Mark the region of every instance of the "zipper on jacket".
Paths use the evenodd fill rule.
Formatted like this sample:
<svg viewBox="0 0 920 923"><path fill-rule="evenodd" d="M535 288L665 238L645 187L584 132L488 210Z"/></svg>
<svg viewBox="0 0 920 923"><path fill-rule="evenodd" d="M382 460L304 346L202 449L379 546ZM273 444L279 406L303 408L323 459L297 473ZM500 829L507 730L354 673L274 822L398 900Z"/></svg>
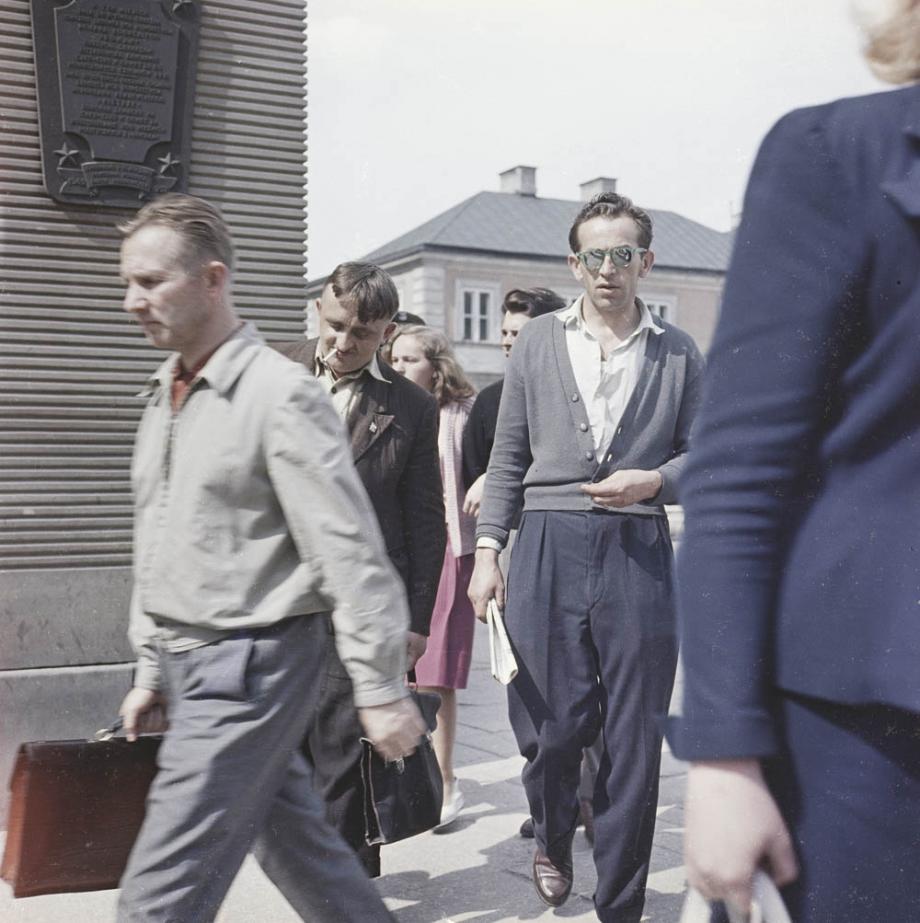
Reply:
<svg viewBox="0 0 920 923"><path fill-rule="evenodd" d="M175 432L178 415L177 411L171 411L168 433L165 446L165 450L163 462L163 478L166 485L169 484L172 465L172 460L175 438Z"/></svg>
<svg viewBox="0 0 920 923"><path fill-rule="evenodd" d="M170 402L170 419L168 435L166 440L165 455L163 462L163 472L164 482L168 485L172 468L172 462L174 450L176 429L179 415L190 399L193 393L202 381L201 377L196 377L189 385L182 402L178 409L173 409L171 403L171 395L167 393L167 398Z"/></svg>

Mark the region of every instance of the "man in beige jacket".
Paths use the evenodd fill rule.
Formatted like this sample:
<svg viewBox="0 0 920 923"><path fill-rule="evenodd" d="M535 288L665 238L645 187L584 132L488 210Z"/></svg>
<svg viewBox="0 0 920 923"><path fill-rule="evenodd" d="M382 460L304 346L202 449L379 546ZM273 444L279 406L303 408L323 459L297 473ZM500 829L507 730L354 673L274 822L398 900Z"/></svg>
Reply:
<svg viewBox="0 0 920 923"><path fill-rule="evenodd" d="M341 422L320 387L305 371L266 346L252 325L239 322L231 298L232 242L220 213L200 198L169 194L147 205L123 229L121 272L127 288L124 304L154 346L174 351L148 383L149 401L137 434L132 474L135 497L135 576L129 633L139 658L135 680L120 709L129 739L154 726L159 712L168 707L169 725L159 755L159 772L148 798L147 814L122 882L119 921L211 921L249 848L303 919L337 921L392 919L354 855L328 824L298 746L311 729L327 657L334 642L353 683L356 706L366 735L387 760L410 754L425 728L404 687L407 611L404 591L385 555L372 511L353 467Z"/></svg>

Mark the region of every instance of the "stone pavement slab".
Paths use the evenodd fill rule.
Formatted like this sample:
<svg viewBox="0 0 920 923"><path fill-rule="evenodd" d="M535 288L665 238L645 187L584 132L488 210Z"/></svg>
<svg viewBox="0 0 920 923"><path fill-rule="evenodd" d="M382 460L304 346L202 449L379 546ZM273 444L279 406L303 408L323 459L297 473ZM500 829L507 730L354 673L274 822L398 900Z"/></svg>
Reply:
<svg viewBox="0 0 920 923"><path fill-rule="evenodd" d="M568 902L558 910L543 905L535 895L530 876L533 842L520 839L517 830L528 813L519 774L522 766L507 720L504 689L489 676L487 639L484 630L478 631L469 688L459 694L459 731L455 759L465 806L457 822L444 832L429 833L383 848L383 875L378 881L378 889L401 923L503 923L507 921L596 921L591 898L596 879L589 845L580 831L575 840L575 886ZM678 923L685 881L681 861L684 765L664 752L657 825L644 921L651 923ZM61 895L12 900L8 886L0 883L0 923L107 923L114 920L116 891ZM221 910L217 923L298 923L299 919L250 857L244 865Z"/></svg>

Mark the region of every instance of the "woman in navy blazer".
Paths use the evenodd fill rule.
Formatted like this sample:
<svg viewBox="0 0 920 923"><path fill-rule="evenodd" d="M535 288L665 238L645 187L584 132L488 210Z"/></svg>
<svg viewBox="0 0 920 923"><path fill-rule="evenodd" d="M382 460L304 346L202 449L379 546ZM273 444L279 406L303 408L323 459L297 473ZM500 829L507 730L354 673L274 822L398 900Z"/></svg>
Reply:
<svg viewBox="0 0 920 923"><path fill-rule="evenodd" d="M677 570L685 686L683 703L670 721L669 740L675 755L693 762L688 779L686 853L688 879L706 895L747 907L754 868L763 864L782 886L794 923L920 921L920 517L920 85L794 112L781 119L764 141L752 171L707 374L708 385L682 489L687 528ZM889 37L901 58L887 61L903 82L920 79L920 2L902 0ZM880 26L875 56L885 56L886 34Z"/></svg>

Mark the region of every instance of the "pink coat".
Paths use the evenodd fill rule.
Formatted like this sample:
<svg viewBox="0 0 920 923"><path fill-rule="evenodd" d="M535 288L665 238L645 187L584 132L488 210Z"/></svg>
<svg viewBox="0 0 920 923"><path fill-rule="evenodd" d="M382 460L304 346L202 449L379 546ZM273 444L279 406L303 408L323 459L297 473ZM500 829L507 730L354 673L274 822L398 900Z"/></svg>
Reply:
<svg viewBox="0 0 920 923"><path fill-rule="evenodd" d="M457 557L473 553L475 546L476 518L461 511L466 493L462 479L462 436L475 398L471 397L449 403L441 408L438 442L450 550Z"/></svg>

